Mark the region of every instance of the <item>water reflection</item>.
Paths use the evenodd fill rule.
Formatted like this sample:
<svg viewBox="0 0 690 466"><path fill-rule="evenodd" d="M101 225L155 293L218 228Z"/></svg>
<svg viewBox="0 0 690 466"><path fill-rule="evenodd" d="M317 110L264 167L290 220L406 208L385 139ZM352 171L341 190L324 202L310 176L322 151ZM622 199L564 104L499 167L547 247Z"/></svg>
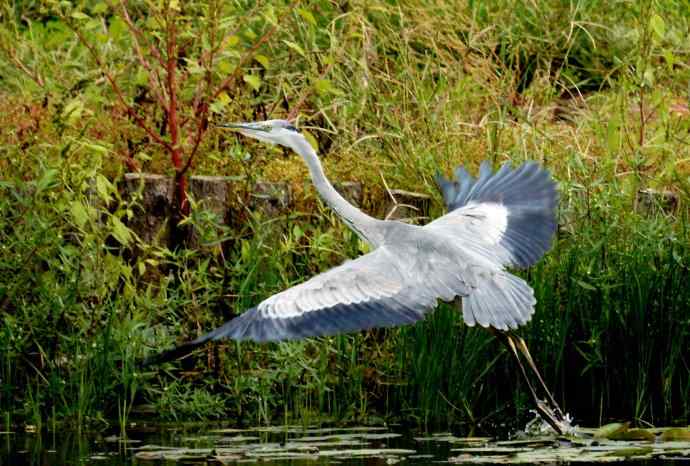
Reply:
<svg viewBox="0 0 690 466"><path fill-rule="evenodd" d="M621 442L594 438L583 429L581 437L568 439L552 437L524 440L499 441L486 437L462 437L450 433L428 434L384 427L312 428L293 426L241 429L204 425L137 425L130 429L127 440L110 433L80 433L69 431L46 433L1 433L0 465L78 465L93 464L106 466L176 464L214 464L264 463L299 466L335 464L358 465L386 465L400 463L416 465L444 463L469 464L547 464L574 462L596 464L603 462L629 463L659 466L673 463L672 458L690 460L690 442L639 442Z"/></svg>

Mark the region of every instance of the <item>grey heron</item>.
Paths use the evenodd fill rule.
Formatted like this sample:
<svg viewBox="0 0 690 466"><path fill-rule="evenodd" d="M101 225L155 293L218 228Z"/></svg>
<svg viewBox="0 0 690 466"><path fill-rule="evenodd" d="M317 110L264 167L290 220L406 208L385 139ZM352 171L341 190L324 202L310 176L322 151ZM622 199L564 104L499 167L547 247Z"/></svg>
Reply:
<svg viewBox="0 0 690 466"><path fill-rule="evenodd" d="M514 169L505 163L494 174L486 161L481 165L478 179L473 178L464 168L457 168L455 182L437 175L437 181L448 209L446 214L423 226L373 218L345 200L327 179L317 154L303 134L287 120L270 120L261 122L218 125L263 142L285 146L300 155L308 167L314 186L322 198L357 235L371 246L371 251L270 297L205 335L152 358L151 363L178 357L209 341L226 338L259 342L290 340L408 324L423 320L441 301L457 303L465 324L491 329L516 358L542 418L561 434L568 426L568 422L541 377L523 339L511 332L531 320L536 301L531 287L522 279L506 271L507 267L524 268L536 263L550 247L556 228L557 189L548 171L531 161ZM520 353L526 360L546 397L541 400L520 359Z"/></svg>

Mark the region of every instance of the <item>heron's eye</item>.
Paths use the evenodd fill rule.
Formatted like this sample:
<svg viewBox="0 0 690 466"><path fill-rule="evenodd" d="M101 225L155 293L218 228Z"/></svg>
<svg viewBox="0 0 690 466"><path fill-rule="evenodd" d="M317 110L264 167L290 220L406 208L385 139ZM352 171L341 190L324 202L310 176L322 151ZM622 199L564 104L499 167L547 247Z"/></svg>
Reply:
<svg viewBox="0 0 690 466"><path fill-rule="evenodd" d="M286 128L285 129L299 133L302 132L299 129L292 125L288 125L284 127Z"/></svg>

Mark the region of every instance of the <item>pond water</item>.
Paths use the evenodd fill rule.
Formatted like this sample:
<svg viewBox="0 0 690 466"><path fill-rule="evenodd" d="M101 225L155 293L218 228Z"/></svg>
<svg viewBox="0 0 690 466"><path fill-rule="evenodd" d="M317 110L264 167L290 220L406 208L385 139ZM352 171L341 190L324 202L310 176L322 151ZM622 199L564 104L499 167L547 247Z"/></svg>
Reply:
<svg viewBox="0 0 690 466"><path fill-rule="evenodd" d="M211 465L264 463L278 465L314 465L337 464L349 465L432 464L504 464L609 463L644 465L690 464L690 442L665 434L663 430L649 431L644 435L629 435L627 440L613 440L596 437L594 430L581 429L574 438L545 436L508 440L498 440L485 437L462 437L447 433L427 434L386 427L312 428L289 426L240 429L205 426L149 426L139 425L130 430L125 441L116 435L61 432L42 434L0 432L0 465L131 465L144 466L166 464L176 465L205 464Z"/></svg>

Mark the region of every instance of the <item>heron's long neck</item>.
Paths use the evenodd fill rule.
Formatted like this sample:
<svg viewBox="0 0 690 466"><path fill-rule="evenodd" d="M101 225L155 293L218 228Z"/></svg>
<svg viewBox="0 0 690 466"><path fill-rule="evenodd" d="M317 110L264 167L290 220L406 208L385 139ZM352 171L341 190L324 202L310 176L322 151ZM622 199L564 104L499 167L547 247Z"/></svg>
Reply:
<svg viewBox="0 0 690 466"><path fill-rule="evenodd" d="M351 229L363 239L375 246L382 242L382 230L376 226L382 221L369 216L350 203L338 193L326 177L319 159L316 153L310 144L305 139L301 139L294 144L293 149L303 158L309 169L312 180L315 187L325 202L340 216L350 229Z"/></svg>

